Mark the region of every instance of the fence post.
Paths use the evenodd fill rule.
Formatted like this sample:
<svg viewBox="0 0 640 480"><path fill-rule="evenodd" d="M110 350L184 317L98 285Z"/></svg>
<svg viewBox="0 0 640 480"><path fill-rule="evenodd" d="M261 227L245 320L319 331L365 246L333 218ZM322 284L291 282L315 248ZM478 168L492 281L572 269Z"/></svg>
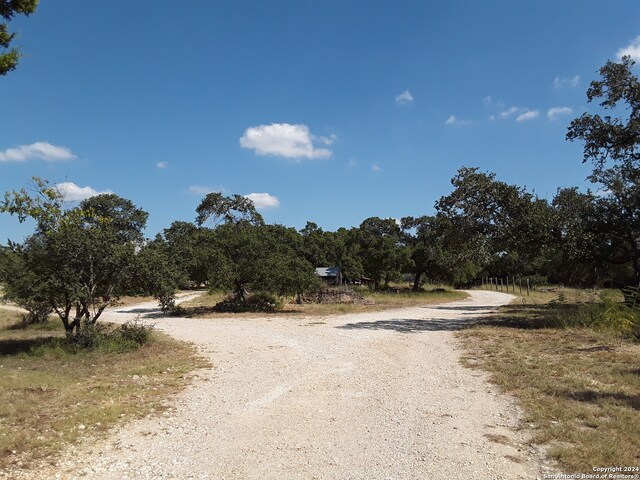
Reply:
<svg viewBox="0 0 640 480"><path fill-rule="evenodd" d="M502 293L503 289L503 280L501 276L500 281L500 290Z"/></svg>
<svg viewBox="0 0 640 480"><path fill-rule="evenodd" d="M530 287L529 278L527 278L526 282L527 296L530 296Z"/></svg>

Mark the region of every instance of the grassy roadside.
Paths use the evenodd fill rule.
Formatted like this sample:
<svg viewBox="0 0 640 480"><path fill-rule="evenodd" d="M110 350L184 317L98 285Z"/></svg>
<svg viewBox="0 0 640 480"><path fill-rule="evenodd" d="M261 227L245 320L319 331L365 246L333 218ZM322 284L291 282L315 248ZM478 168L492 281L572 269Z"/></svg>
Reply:
<svg viewBox="0 0 640 480"><path fill-rule="evenodd" d="M186 386L191 370L205 365L191 346L174 340L158 332L153 332L153 341L137 349L118 353L92 350L73 354L52 346L52 338L65 336L63 330L56 319L43 327L15 328L19 318L15 312L0 310L0 426L0 469L30 468L42 461L49 461L68 444L76 442L84 438L100 436L123 421L160 411L166 407L163 401Z"/></svg>
<svg viewBox="0 0 640 480"><path fill-rule="evenodd" d="M562 289L552 292L535 292L526 304L516 303L503 307L496 316L458 334L467 352L463 359L466 365L490 372L492 380L504 390L516 396L524 412L524 421L532 430L532 443L545 446L549 457L557 461L560 469L567 473L593 473L593 467L621 466L640 467L640 344L622 336L616 329L595 322L590 328L571 326L584 324L595 314L602 314L604 306L593 302L597 297L593 291Z"/></svg>
<svg viewBox="0 0 640 480"><path fill-rule="evenodd" d="M461 300L467 297L466 293L459 291L444 289L429 288L419 292L412 292L407 289L400 289L396 291L384 291L376 292L363 289L359 291L366 302L361 304L345 303L330 303L324 304L314 303L296 304L293 298L286 299L282 309L272 313L279 315L306 316L325 316L329 315L368 312L430 304L443 303ZM180 316L203 318L232 317L234 314L216 312L212 307L226 296L221 293L214 293L202 292L202 294L192 300L180 304L181 310ZM264 312L252 314L242 312L241 316L265 316Z"/></svg>

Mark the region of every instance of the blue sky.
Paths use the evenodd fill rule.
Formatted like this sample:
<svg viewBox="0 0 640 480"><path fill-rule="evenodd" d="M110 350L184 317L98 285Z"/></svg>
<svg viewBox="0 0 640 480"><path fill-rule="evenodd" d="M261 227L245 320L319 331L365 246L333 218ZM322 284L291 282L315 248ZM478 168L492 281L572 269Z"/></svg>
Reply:
<svg viewBox="0 0 640 480"><path fill-rule="evenodd" d="M460 166L476 166L496 173L501 180L527 187L550 199L558 187L584 184L590 167L581 163L581 145L564 141L568 121L587 110L585 91L601 66L624 50L640 57L640 1L548 1L292 1L43 0L36 14L9 23L25 56L16 71L0 78L0 192L25 186L34 174L60 185L72 200L96 192L113 191L150 212L147 234L152 236L175 220L194 220L196 207L207 190L253 195L266 220L300 228L310 219L328 230L356 225L369 216L394 217L432 213L434 201L451 190L450 179ZM0 216L0 241L19 238L30 231L13 218Z"/></svg>

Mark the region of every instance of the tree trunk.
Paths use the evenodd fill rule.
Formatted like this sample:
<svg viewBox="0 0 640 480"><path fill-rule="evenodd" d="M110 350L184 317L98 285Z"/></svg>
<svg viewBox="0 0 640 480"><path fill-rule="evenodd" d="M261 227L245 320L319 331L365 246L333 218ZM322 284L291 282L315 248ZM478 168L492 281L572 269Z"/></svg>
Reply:
<svg viewBox="0 0 640 480"><path fill-rule="evenodd" d="M424 271L417 271L414 277L414 281L412 289L415 292L419 291L420 287L420 282L423 272Z"/></svg>
<svg viewBox="0 0 640 480"><path fill-rule="evenodd" d="M235 284L236 287L234 292L236 299L242 302L245 302L246 298L246 291L244 288L244 283L240 281L236 281Z"/></svg>

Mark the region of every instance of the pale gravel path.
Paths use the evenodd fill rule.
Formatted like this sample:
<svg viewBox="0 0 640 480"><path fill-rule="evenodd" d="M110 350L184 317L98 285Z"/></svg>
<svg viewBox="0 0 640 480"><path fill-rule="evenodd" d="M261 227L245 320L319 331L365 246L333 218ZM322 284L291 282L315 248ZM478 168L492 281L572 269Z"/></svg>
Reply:
<svg viewBox="0 0 640 480"><path fill-rule="evenodd" d="M126 425L107 440L71 449L55 470L39 472L37 478L134 479L467 479L532 479L540 476L537 459L520 446L523 440L517 432L518 411L510 399L497 393L484 374L460 366L461 349L452 331L510 301L511 296L495 292L472 291L466 300L442 305L322 318L231 318L213 319L153 318L156 327L179 339L194 342L215 367L198 372L198 379L173 401L171 411ZM107 320L121 321L132 316L129 310L152 314L151 305L109 313ZM504 435L509 445L489 441L487 434Z"/></svg>

